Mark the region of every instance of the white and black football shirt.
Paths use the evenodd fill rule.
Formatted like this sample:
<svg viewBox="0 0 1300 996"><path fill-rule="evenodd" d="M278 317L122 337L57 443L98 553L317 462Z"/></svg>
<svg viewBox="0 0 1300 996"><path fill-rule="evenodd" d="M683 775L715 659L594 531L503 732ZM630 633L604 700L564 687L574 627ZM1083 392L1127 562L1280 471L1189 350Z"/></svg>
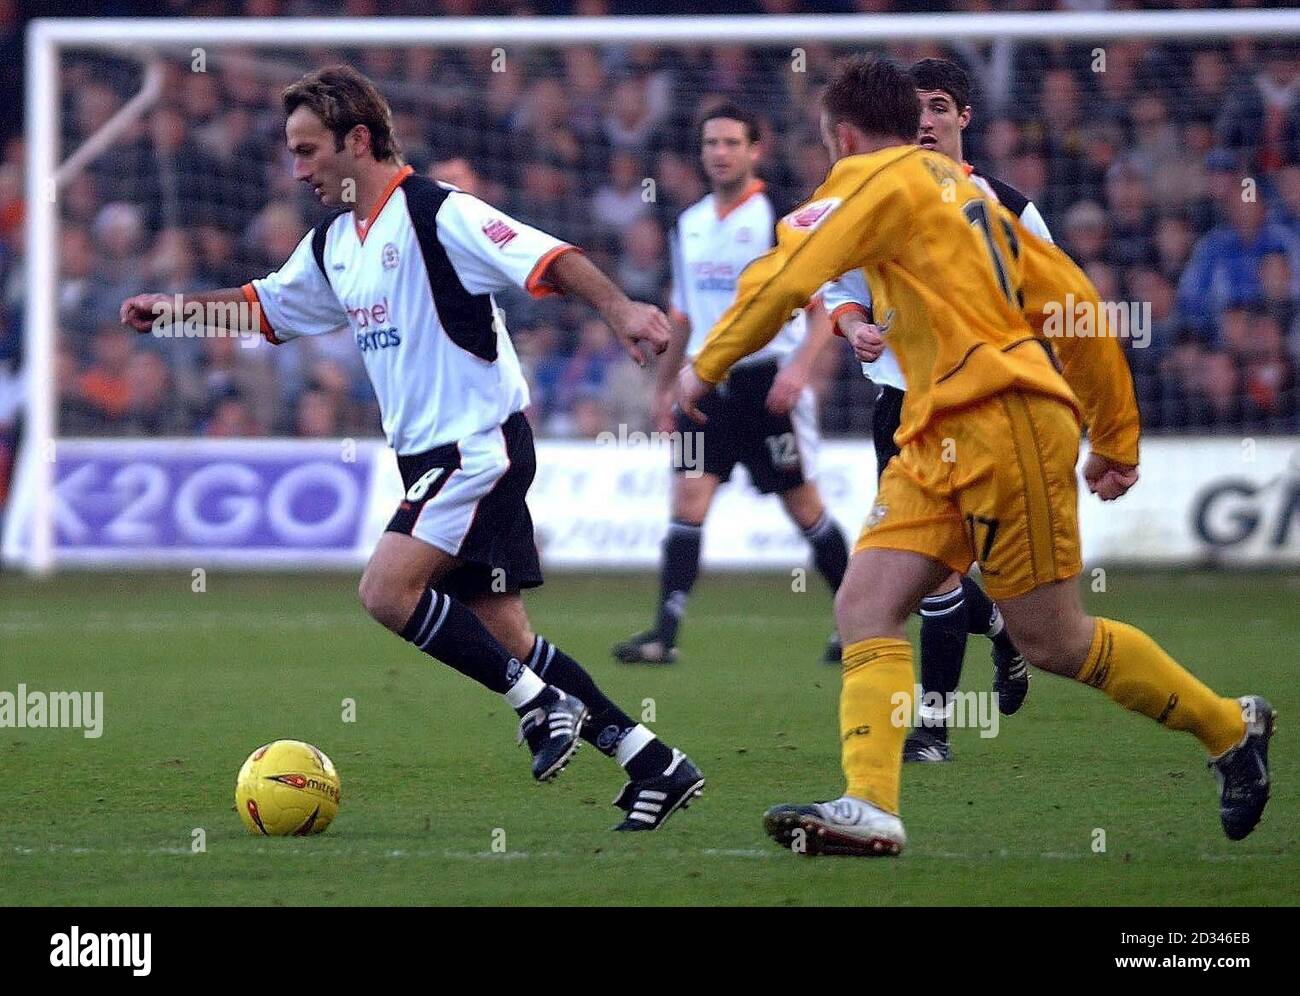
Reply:
<svg viewBox="0 0 1300 996"><path fill-rule="evenodd" d="M554 292L544 281L550 263L575 247L519 222L460 189L415 175L409 165L402 169L366 220L347 210L311 230L281 269L244 287L245 295L262 306L263 333L273 342L349 329L354 335L377 398L387 441L399 455L417 454L495 427L528 405L528 392L517 358L491 294L514 286L539 296Z"/></svg>
<svg viewBox="0 0 1300 996"><path fill-rule="evenodd" d="M771 250L775 243L775 227L779 217L761 181L755 180L740 200L725 212L719 212L712 192L682 212L670 236L672 280L671 307L690 322L690 330L686 353L689 361L699 352L714 326L735 300L738 277L750 262ZM770 343L736 364L784 358L797 348L808 331L806 318L801 314L787 323Z"/></svg>

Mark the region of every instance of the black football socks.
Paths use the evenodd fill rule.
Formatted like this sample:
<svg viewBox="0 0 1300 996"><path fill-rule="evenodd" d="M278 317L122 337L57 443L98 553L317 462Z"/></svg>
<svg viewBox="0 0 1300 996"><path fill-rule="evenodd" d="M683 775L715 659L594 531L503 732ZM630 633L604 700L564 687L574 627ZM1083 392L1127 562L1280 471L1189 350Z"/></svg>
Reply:
<svg viewBox="0 0 1300 996"><path fill-rule="evenodd" d="M688 596L698 576L702 533L702 525L674 519L670 523L662 548L661 565L661 590L655 628L661 642L667 650L676 646L678 630L683 617Z"/></svg>
<svg viewBox="0 0 1300 996"><path fill-rule="evenodd" d="M846 537L830 515L824 511L820 519L810 528L803 530L803 534L812 548L814 564L832 591L837 592L847 569L849 554Z"/></svg>
<svg viewBox="0 0 1300 996"><path fill-rule="evenodd" d="M493 691L505 696L508 703L521 715L527 711L526 706L545 690L546 683L505 649L488 631L472 611L455 599L445 594L426 589L400 636L419 649Z"/></svg>
<svg viewBox="0 0 1300 996"><path fill-rule="evenodd" d="M968 576L962 578L962 589L967 609L968 633L987 636L1008 659L1016 654L1015 648L1005 627L1000 610L978 583Z"/></svg>
<svg viewBox="0 0 1300 996"><path fill-rule="evenodd" d="M921 624L920 642L922 699L918 713L922 725L946 738L948 706L959 682L965 654L968 626L967 607L962 586L948 592L923 598L920 604Z"/></svg>
<svg viewBox="0 0 1300 996"><path fill-rule="evenodd" d="M605 755L616 759L634 780L662 775L672 760L672 751L646 727L633 720L601 692L589 674L571 657L541 636L537 636L527 663L529 668L539 679L575 696L587 705L590 714L581 731L581 736Z"/></svg>

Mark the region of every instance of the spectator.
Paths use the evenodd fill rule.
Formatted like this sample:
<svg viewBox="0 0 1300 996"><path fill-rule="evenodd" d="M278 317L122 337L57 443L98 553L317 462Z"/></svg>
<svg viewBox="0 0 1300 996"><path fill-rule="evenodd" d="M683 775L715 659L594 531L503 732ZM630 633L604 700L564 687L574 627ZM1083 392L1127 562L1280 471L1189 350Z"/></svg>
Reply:
<svg viewBox="0 0 1300 996"><path fill-rule="evenodd" d="M1223 426L1234 424L1239 420L1241 411L1239 386L1240 380L1238 369L1232 355L1225 352L1209 352L1205 356L1192 386L1194 391L1199 392L1200 399L1190 420L1191 424L1206 427L1218 425Z"/></svg>
<svg viewBox="0 0 1300 996"><path fill-rule="evenodd" d="M17 450L19 421L24 395L23 383L12 358L0 359L0 525L3 521L3 511L8 493L9 482L12 475Z"/></svg>
<svg viewBox="0 0 1300 996"><path fill-rule="evenodd" d="M1253 168L1270 173L1283 165L1300 163L1300 65L1295 44L1289 40L1268 43L1264 51L1262 69L1235 89L1224 104L1217 123L1217 136L1220 144L1237 152L1250 155Z"/></svg>
<svg viewBox="0 0 1300 996"><path fill-rule="evenodd" d="M1285 228L1296 238L1300 240L1300 165L1292 165L1281 170L1274 176L1275 195L1270 202L1270 221Z"/></svg>
<svg viewBox="0 0 1300 996"><path fill-rule="evenodd" d="M1194 235L1190 224L1185 216L1174 214L1165 214L1158 219L1154 230L1155 264L1166 278L1176 284L1188 261L1194 242Z"/></svg>
<svg viewBox="0 0 1300 996"><path fill-rule="evenodd" d="M515 192L516 201L509 213L520 220L576 244L585 245L590 242L588 235L590 229L589 210L576 199L570 185L570 176L555 159L528 159L522 167L520 188Z"/></svg>
<svg viewBox="0 0 1300 996"><path fill-rule="evenodd" d="M643 218L626 229L623 237L621 260L615 275L616 281L631 298L653 302L663 301L667 277L665 240L657 222L652 218Z"/></svg>
<svg viewBox="0 0 1300 996"><path fill-rule="evenodd" d="M1154 247L1150 238L1155 219L1152 209L1151 167L1138 157L1126 158L1114 163L1106 176L1106 195L1111 234L1109 257L1119 265L1124 266L1150 262L1154 257Z"/></svg>
<svg viewBox="0 0 1300 996"><path fill-rule="evenodd" d="M59 257L60 273L57 303L61 327L74 336L78 345L88 340L93 327L90 323L94 297L95 279L94 275L95 251L91 237L84 227L67 223L61 228Z"/></svg>
<svg viewBox="0 0 1300 996"><path fill-rule="evenodd" d="M141 286L142 249L145 232L142 213L135 205L117 202L105 205L95 218L94 235L98 255L94 286L89 296L85 322L96 328L106 323L116 323L121 301L138 291Z"/></svg>
<svg viewBox="0 0 1300 996"><path fill-rule="evenodd" d="M235 240L229 231L217 225L200 225L195 227L193 243L196 256L194 261L196 282L205 287L223 287L238 286L248 279L249 274L255 272L257 268L238 252Z"/></svg>
<svg viewBox="0 0 1300 996"><path fill-rule="evenodd" d="M294 435L304 438L328 438L340 435L340 413L336 397L319 390L308 390L299 397L295 412Z"/></svg>
<svg viewBox="0 0 1300 996"><path fill-rule="evenodd" d="M241 424L256 426L259 436L275 426L278 412L278 386L264 343L260 349L243 347L239 338L223 335L209 335L201 339L202 353L197 365L189 366L181 371L179 393L193 411L215 418L222 399L237 395L248 411Z"/></svg>
<svg viewBox="0 0 1300 996"><path fill-rule="evenodd" d="M204 436L219 438L240 438L263 435L265 426L255 420L237 389L230 388L223 391L212 399L212 406L209 416L201 423L201 431Z"/></svg>
<svg viewBox="0 0 1300 996"><path fill-rule="evenodd" d="M1293 428L1291 418L1295 413L1295 369L1285 347L1283 330L1276 316L1263 308L1252 315L1249 339L1238 352L1241 371L1243 401L1246 420L1268 424L1275 423L1280 427Z"/></svg>
<svg viewBox="0 0 1300 996"><path fill-rule="evenodd" d="M1194 121L1212 123L1224 106L1231 79L1231 68L1223 52L1216 47L1196 50L1191 57L1191 79L1182 92L1182 98L1185 103L1187 117Z"/></svg>
<svg viewBox="0 0 1300 996"><path fill-rule="evenodd" d="M1159 270L1148 267L1140 267L1130 271L1127 280L1131 301L1136 304L1150 308L1150 339L1148 345L1130 354L1131 365L1151 367L1162 353L1172 348L1181 329L1180 321L1176 308L1176 288Z"/></svg>
<svg viewBox="0 0 1300 996"><path fill-rule="evenodd" d="M77 379L75 397L81 401L90 414L98 418L106 430L115 431L122 428L131 405L132 389L128 370L132 351L132 336L115 322L108 322L95 333L92 343L92 363Z"/></svg>
<svg viewBox="0 0 1300 996"><path fill-rule="evenodd" d="M157 351L150 349L136 349L127 363L126 376L129 387L126 418L123 428L126 434L155 437L183 434L186 426L173 387L171 374L166 362Z"/></svg>
<svg viewBox="0 0 1300 996"><path fill-rule="evenodd" d="M598 189L592 203L593 223L606 233L617 233L629 228L638 221L651 213L652 205L647 196L647 189L643 184L645 174L639 155L626 151L616 151L611 158L609 182Z"/></svg>
<svg viewBox="0 0 1300 996"><path fill-rule="evenodd" d="M641 77L630 76L619 81L614 87L608 111L603 122L603 129L606 140L615 149L642 151L647 148L652 133L658 122L651 109L647 93L646 81Z"/></svg>
<svg viewBox="0 0 1300 996"><path fill-rule="evenodd" d="M1296 273L1296 243L1286 228L1265 221L1265 206L1258 198L1241 196L1229 201L1229 220L1215 227L1198 241L1179 285L1179 310L1190 320L1204 324L1212 324L1223 310L1232 305L1255 301L1263 295L1259 274L1262 258L1273 253L1284 254L1291 262L1291 273Z"/></svg>
<svg viewBox="0 0 1300 996"><path fill-rule="evenodd" d="M1117 267L1110 263L1102 260L1095 260L1083 267L1085 273L1097 289L1099 299L1103 302L1116 302L1121 299L1119 273Z"/></svg>
<svg viewBox="0 0 1300 996"><path fill-rule="evenodd" d="M149 210L147 222L151 229L168 228L182 224L211 223L235 229L242 228L253 214L260 191L247 189L230 178L218 160L203 150L189 134L186 120L179 109L164 105L154 111L149 120L149 140L131 196Z"/></svg>
<svg viewBox="0 0 1300 996"><path fill-rule="evenodd" d="M1246 189L1252 185L1253 180L1244 176L1237 155L1225 149L1213 149L1206 155L1204 164L1205 184L1203 197L1191 199L1190 212L1194 227L1199 232L1204 232L1227 218L1233 202L1241 197Z"/></svg>
<svg viewBox="0 0 1300 996"><path fill-rule="evenodd" d="M582 140L588 141L599 135L601 131L606 82L597 49L589 47L566 47L563 51L565 70L565 87L569 95L570 107L568 122Z"/></svg>
<svg viewBox="0 0 1300 996"><path fill-rule="evenodd" d="M696 165L698 161L670 148L660 151L656 159L656 201L660 209L660 221L665 229L675 224L678 215L687 207L701 199L708 191Z"/></svg>
<svg viewBox="0 0 1300 996"><path fill-rule="evenodd" d="M1269 253L1260 260L1259 277L1262 294L1262 305L1265 311L1276 319L1285 341L1290 341L1292 352L1300 347L1300 331L1296 328L1295 279L1290 258L1284 253Z"/></svg>
<svg viewBox="0 0 1300 996"><path fill-rule="evenodd" d="M1154 204L1159 209L1177 209L1190 200L1203 196L1205 181L1202 166L1189 157L1183 130L1171 121L1167 103L1159 93L1148 91L1136 97L1129 110L1134 140L1132 156L1142 164L1145 175L1160 178L1160 182L1152 185Z"/></svg>
<svg viewBox="0 0 1300 996"><path fill-rule="evenodd" d="M555 384L555 411L561 415L567 415L570 419L560 422L571 426L575 408L580 398L603 392L610 367L624 355L606 324L598 318L590 318L581 327L576 351L563 365Z"/></svg>
<svg viewBox="0 0 1300 996"><path fill-rule="evenodd" d="M0 162L0 243L12 244L20 240L26 212L23 197L23 170L17 162Z"/></svg>
<svg viewBox="0 0 1300 996"><path fill-rule="evenodd" d="M589 388L583 388L576 397L573 403L570 422L571 428L569 434L582 439L594 439L602 433L615 431L615 422L601 393Z"/></svg>

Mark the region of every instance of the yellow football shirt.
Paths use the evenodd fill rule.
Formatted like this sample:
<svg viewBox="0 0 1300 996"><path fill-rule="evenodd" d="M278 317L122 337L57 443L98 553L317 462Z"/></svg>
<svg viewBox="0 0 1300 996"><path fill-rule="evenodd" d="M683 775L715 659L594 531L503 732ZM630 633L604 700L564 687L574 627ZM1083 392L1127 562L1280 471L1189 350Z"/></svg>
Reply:
<svg viewBox="0 0 1300 996"><path fill-rule="evenodd" d="M872 291L874 318L897 356L908 387L896 440L900 446L923 430L935 413L965 406L1014 388L1060 397L1089 425L1092 449L1123 464L1137 463L1138 419L1129 371L1118 340L1103 334L1084 338L1052 338L1055 357L1042 330L1047 307L1072 301L1093 306L1104 330L1104 311L1089 280L1061 250L1033 235L947 157L908 144L839 160L809 202L781 220L777 245L742 271L735 301L713 329L692 366L710 384L722 380L733 363L764 345L825 282L861 267Z"/></svg>

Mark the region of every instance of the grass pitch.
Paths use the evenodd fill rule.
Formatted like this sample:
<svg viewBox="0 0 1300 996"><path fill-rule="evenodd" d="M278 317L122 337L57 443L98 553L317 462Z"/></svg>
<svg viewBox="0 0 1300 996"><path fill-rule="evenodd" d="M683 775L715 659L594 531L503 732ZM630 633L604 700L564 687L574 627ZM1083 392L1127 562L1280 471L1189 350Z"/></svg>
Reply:
<svg viewBox="0 0 1300 996"><path fill-rule="evenodd" d="M838 671L817 661L830 625L829 598L820 591L794 595L783 576L702 576L683 633L683 661L674 667L635 670L610 661L609 646L648 622L655 583L650 577L555 577L527 599L535 627L588 666L605 689L634 716L653 709L656 729L692 754L710 780L703 799L657 834L612 834L622 772L588 745L551 786L531 783L526 750L513 744L515 717L502 701L388 634L366 617L355 599L355 576L208 575L206 593L192 593L189 573L67 575L47 583L0 576L0 689L103 691L104 735L87 740L79 730L0 728L0 779L7 806L0 828L0 903L6 904L831 904L1295 904L1300 896L1300 794L1295 777L1300 751L1287 720L1299 713L1300 584L1284 576L1109 573L1106 593L1088 595L1092 610L1139 625L1225 694L1263 693L1282 714L1273 752L1274 794L1261 826L1246 842L1231 844L1219 829L1214 781L1194 740L1124 712L1090 689L1037 673L1026 706L989 740L968 729L954 733L955 763L905 768L903 804L910 845L901 860L808 859L779 850L762 834L761 813L771 803L832 797L841 791L837 728ZM253 747L280 736L307 739L330 754L342 775L343 801L338 821L320 838L263 839L246 835L233 809L234 774ZM992 676L986 640L971 638L963 688L986 689ZM343 722L344 699L355 700L356 722ZM204 830L206 850L193 851L196 829Z"/></svg>

